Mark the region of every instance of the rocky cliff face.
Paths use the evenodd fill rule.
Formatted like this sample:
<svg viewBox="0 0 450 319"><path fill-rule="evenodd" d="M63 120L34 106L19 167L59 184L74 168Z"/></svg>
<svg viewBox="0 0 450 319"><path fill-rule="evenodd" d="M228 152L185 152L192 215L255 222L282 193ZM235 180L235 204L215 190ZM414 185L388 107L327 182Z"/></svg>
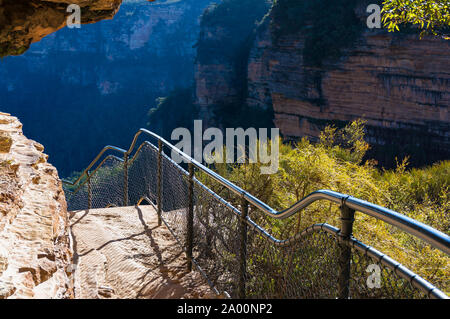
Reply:
<svg viewBox="0 0 450 319"><path fill-rule="evenodd" d="M450 119L449 115L450 99L450 42L438 37L419 39L417 35L388 33L382 30L377 31L369 30L363 26L357 39L349 46L342 48L340 56L336 59L324 59L323 65L311 65L307 60L305 47L311 43L306 31L310 26L295 32L276 31L285 21L275 15L273 8L258 29L249 55L247 73L247 97L242 103L257 109L274 109L274 123L286 139L296 139L306 136L313 140L317 139L320 131L328 124L342 125L358 118L367 119L367 138L374 148L372 154L389 167L395 156L412 155L412 161L418 165L450 157ZM203 71L207 66L199 65L197 79L197 97L203 108L213 107L212 101L217 100L218 92L228 92L224 89L231 85L220 72L225 66L215 66L217 72L209 68L208 72ZM362 26L366 18L364 2L353 8ZM283 0L276 5L281 5L289 0ZM203 83L212 83L208 89ZM214 83L215 77L221 80Z"/></svg>
<svg viewBox="0 0 450 319"><path fill-rule="evenodd" d="M0 298L71 298L73 294L73 282L70 277L72 253L70 249L68 231L68 218L65 199L61 184L56 169L48 163L41 144L28 139L22 134L22 125L16 118L4 113L0 113Z"/></svg>
<svg viewBox="0 0 450 319"><path fill-rule="evenodd" d="M450 99L450 42L439 38L426 38L421 40L415 35L394 35L383 32L364 31L361 39L330 69L321 69L305 66L302 53L305 42L301 33L282 37L275 44L268 21L260 29L249 59L248 74L248 104L264 108L273 107L276 125L286 137L295 139L304 136L316 139L324 126L333 122L347 122L359 118L367 119L368 141L373 145L399 144L419 144L430 151L443 153L450 157L450 119L449 115Z"/></svg>

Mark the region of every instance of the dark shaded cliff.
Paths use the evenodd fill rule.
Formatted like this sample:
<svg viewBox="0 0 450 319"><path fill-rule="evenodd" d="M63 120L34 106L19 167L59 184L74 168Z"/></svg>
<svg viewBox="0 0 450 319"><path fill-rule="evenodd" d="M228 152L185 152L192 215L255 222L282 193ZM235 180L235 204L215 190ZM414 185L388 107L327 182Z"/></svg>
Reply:
<svg viewBox="0 0 450 319"><path fill-rule="evenodd" d="M270 1L264 0L224 0L218 5L209 7L202 16L200 36L197 45L197 56L195 70L195 92L196 96L195 103L199 107L200 117L210 125L217 125L226 127L228 125L245 125L247 121L240 121L241 116L245 113L245 106L243 102L247 94L246 89L247 60L254 37L254 30L258 23L270 8Z"/></svg>

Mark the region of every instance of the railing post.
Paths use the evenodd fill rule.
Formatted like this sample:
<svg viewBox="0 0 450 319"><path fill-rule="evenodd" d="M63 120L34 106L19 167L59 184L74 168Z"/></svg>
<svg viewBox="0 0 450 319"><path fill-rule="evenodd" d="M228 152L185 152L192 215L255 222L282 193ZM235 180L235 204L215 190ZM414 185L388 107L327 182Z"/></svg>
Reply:
<svg viewBox="0 0 450 319"><path fill-rule="evenodd" d="M128 153L125 153L124 156L124 167L123 165L124 173L124 183L123 192L124 190L123 198L124 202L123 206L128 206Z"/></svg>
<svg viewBox="0 0 450 319"><path fill-rule="evenodd" d="M247 247L247 228L248 204L244 196L242 196L241 203L240 233L239 235L240 239L239 264L238 294L238 298L243 299L245 298L246 294L245 282L246 278L246 269Z"/></svg>
<svg viewBox="0 0 450 319"><path fill-rule="evenodd" d="M162 222L161 216L162 208L162 160L162 156L163 146L161 140L158 140L158 152L157 183L157 208L158 222L158 226L161 226Z"/></svg>
<svg viewBox="0 0 450 319"><path fill-rule="evenodd" d="M87 180L88 184L88 209L91 209L92 207L92 196L91 179L91 175L90 177L88 170L86 173L88 181Z"/></svg>
<svg viewBox="0 0 450 319"><path fill-rule="evenodd" d="M189 178L188 201L187 225L186 242L187 266L187 270L190 272L192 269L192 262L193 240L193 230L194 208L194 167L192 163L189 163Z"/></svg>
<svg viewBox="0 0 450 319"><path fill-rule="evenodd" d="M340 208L341 210L341 229L339 233L340 250L339 263L338 291L338 299L349 299L349 293L351 258L351 247L347 243L348 239L352 236L352 231L355 211L347 206L345 204L344 200Z"/></svg>

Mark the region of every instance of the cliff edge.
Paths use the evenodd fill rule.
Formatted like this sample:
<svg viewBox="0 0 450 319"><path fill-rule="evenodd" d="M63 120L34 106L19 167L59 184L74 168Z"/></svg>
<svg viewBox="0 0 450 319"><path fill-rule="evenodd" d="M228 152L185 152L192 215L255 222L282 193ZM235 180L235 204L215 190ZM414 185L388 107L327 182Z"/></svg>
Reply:
<svg viewBox="0 0 450 319"><path fill-rule="evenodd" d="M47 163L47 155L43 153L44 147L40 144L25 137L22 132L22 125L17 118L0 112L0 298L73 298L73 282L69 273L72 257L69 235L67 207L61 183L57 171L51 164Z"/></svg>

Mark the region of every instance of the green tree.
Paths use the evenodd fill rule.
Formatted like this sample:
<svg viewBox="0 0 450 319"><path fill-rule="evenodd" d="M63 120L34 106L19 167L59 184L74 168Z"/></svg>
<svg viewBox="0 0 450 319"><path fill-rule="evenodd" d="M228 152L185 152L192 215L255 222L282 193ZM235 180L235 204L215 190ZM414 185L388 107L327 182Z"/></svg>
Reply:
<svg viewBox="0 0 450 319"><path fill-rule="evenodd" d="M399 25L404 24L409 24L418 27L421 31L421 36L427 34L435 34L435 35L448 33L448 31L450 24L450 0L384 0L383 5L383 24L391 31L399 31L400 29Z"/></svg>

